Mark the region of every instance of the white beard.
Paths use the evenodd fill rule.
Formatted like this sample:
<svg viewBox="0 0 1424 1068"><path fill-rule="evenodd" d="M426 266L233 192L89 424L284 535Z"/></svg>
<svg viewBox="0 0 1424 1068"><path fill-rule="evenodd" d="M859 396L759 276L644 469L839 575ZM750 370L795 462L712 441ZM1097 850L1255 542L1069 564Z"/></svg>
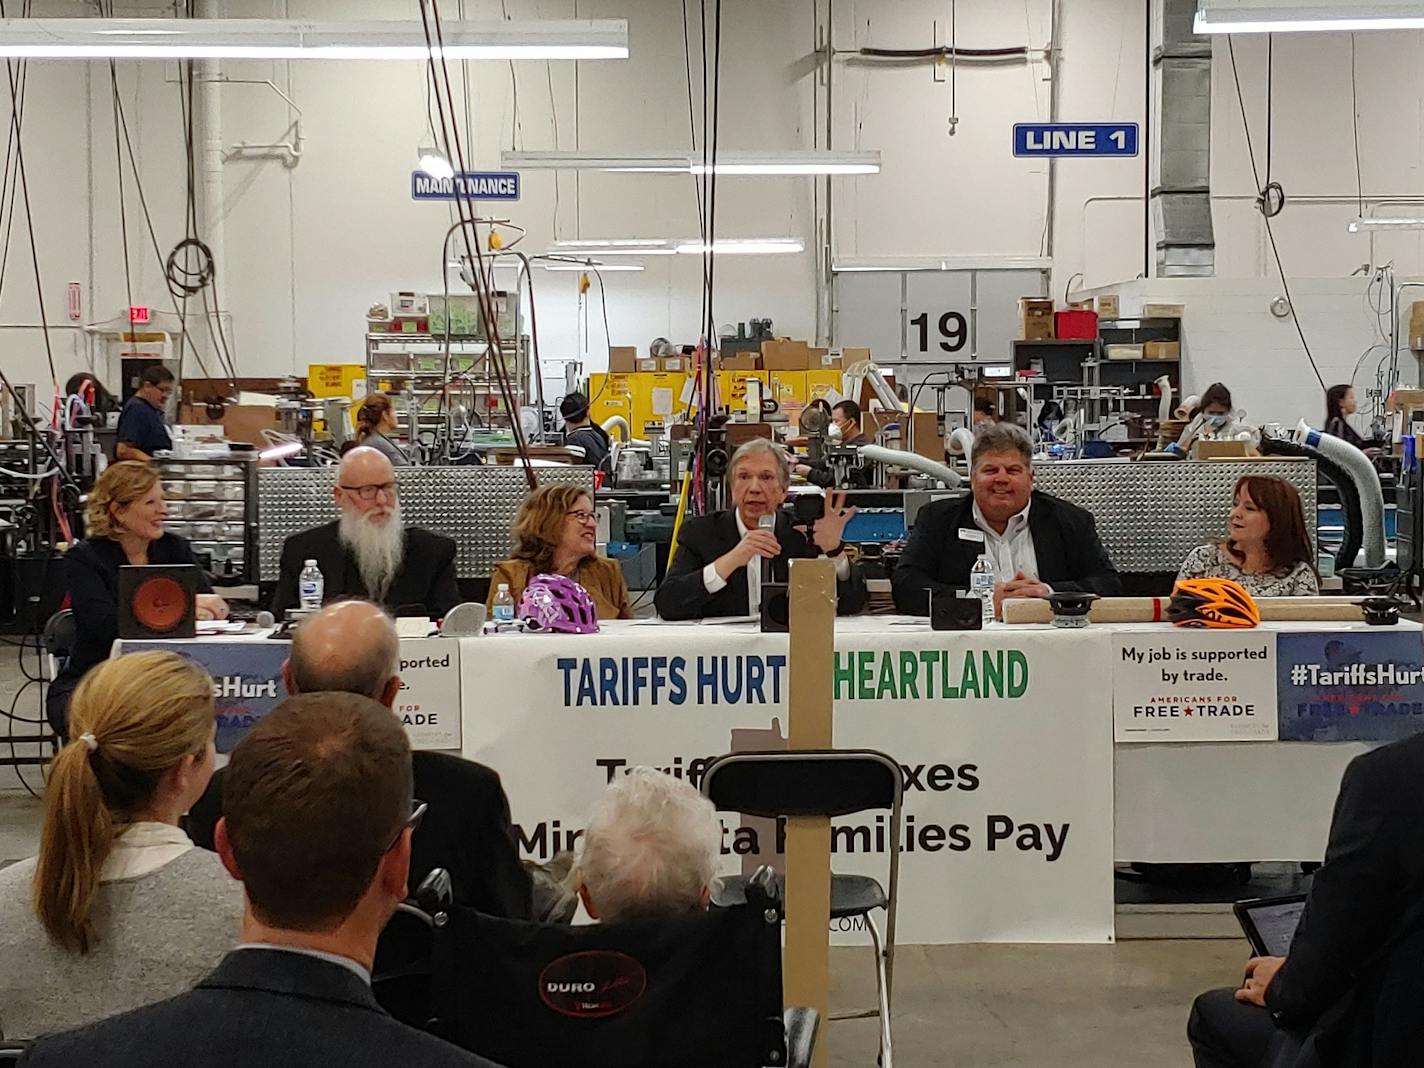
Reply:
<svg viewBox="0 0 1424 1068"><path fill-rule="evenodd" d="M370 522L363 513L342 512L339 523L339 541L352 552L362 579L372 600L379 602L383 600L403 561L404 547L404 531L399 502L391 507L389 519L382 525Z"/></svg>

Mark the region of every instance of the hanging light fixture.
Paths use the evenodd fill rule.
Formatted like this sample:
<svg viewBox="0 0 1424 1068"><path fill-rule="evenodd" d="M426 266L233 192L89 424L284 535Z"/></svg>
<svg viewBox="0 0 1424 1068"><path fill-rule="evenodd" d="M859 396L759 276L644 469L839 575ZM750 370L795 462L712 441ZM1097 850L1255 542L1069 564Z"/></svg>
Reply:
<svg viewBox="0 0 1424 1068"><path fill-rule="evenodd" d="M418 165L420 170L427 175L438 180L444 180L453 178L454 174L453 166L445 154L433 146L425 145L418 149Z"/></svg>
<svg viewBox="0 0 1424 1068"><path fill-rule="evenodd" d="M1399 231L1424 230L1424 218L1416 217L1380 217L1362 216L1351 221L1348 226L1349 233L1384 231Z"/></svg>
<svg viewBox="0 0 1424 1068"><path fill-rule="evenodd" d="M0 20L0 57L103 59L426 59L430 53L422 23L417 20L322 22L264 19L177 19L25 18ZM468 20L441 23L444 46L433 51L449 60L585 59L620 59L628 57L627 20Z"/></svg>
<svg viewBox="0 0 1424 1068"><path fill-rule="evenodd" d="M1414 29L1424 28L1424 4L1416 0L1199 0L1193 30L1199 34L1226 33L1339 32Z"/></svg>
<svg viewBox="0 0 1424 1068"><path fill-rule="evenodd" d="M684 152L626 155L591 152L507 151L501 153L501 165L508 170L589 170L628 173L703 174L709 169L719 176L791 176L876 174L881 170L880 152L876 151L837 152L808 150L793 150L781 152L718 152L714 168L706 166L700 155Z"/></svg>

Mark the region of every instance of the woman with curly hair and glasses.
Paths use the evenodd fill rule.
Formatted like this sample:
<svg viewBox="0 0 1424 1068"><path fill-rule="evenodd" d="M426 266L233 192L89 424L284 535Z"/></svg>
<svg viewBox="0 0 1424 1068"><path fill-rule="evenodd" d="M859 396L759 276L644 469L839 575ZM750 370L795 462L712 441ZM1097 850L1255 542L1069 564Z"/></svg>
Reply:
<svg viewBox="0 0 1424 1068"><path fill-rule="evenodd" d="M580 487L569 485L544 485L533 492L521 503L512 529L513 547L510 558L498 563L490 582L489 599L490 608L501 584L507 585L516 605L529 581L538 574L558 574L572 579L584 587L594 601L599 619L630 619L633 615L626 583L619 563L596 556L597 521L591 496Z"/></svg>

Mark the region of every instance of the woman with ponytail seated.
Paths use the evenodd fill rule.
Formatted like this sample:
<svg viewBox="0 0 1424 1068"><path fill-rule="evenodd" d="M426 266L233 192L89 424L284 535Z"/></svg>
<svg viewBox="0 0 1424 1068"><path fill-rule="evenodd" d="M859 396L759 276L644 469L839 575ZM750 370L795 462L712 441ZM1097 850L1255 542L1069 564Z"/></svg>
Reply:
<svg viewBox="0 0 1424 1068"><path fill-rule="evenodd" d="M355 420L356 429L354 440L356 445L372 447L383 453L394 466L410 466L412 462L407 452L390 437L399 432L392 399L384 393L371 393L366 396L357 409Z"/></svg>
<svg viewBox="0 0 1424 1068"><path fill-rule="evenodd" d="M104 662L86 674L70 704L68 741L53 760L47 785L39 856L0 870L0 1018L6 1039L27 1038L73 1027L182 993L211 971L236 941L243 912L243 892L214 854L195 847L179 827L179 819L204 791L213 773L215 722L212 679L202 668L171 652L140 652Z"/></svg>

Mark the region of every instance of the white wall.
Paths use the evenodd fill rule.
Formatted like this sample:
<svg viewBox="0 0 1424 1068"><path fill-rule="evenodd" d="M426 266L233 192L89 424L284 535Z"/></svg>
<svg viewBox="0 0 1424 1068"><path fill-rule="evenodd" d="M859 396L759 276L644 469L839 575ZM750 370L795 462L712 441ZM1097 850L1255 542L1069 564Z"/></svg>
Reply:
<svg viewBox="0 0 1424 1068"><path fill-rule="evenodd" d="M307 62L290 64L228 63L228 76L274 80L302 107L306 154L293 170L275 161L231 161L224 167L225 272L220 281L223 309L231 312L242 374L300 372L309 361L360 360L364 310L396 288L437 287L447 207L409 201L408 177L426 120L421 64ZM947 134L951 87L924 64L840 62L834 73L834 146L880 149L882 175L838 181L833 205L836 256L1038 255L1046 232L1047 167L1011 156L1009 125L1048 116L1047 44L1050 0L959 5L958 43L976 48L1029 44L1032 63L960 64L957 87L958 133ZM472 63L473 167L495 167L501 147L649 150L688 144L681 2L662 0L506 0L512 17L622 16L629 19L633 58L626 62L515 65L520 121L515 130L510 66ZM129 302L122 274L107 64L35 64L26 119L26 154L48 313L62 322L66 282L84 282L87 320L112 318ZM1348 36L1276 38L1273 173L1294 199L1274 225L1286 268L1303 293L1310 278L1342 278L1368 258L1368 240L1344 231L1357 206L1296 200L1355 194ZM814 0L725 0L721 147L749 149L816 146ZM770 315L781 332L809 337L816 328L813 183L807 178L721 182L717 229L726 236L797 235L809 245L804 256L720 260L716 317L722 324ZM530 230L522 248L538 252L556 237L692 235L697 224L690 178L530 174L510 217ZM1143 264L1142 159L1065 161L1058 167L1053 294L1082 273L1081 287L1136 277ZM1142 0L1063 0L1061 115L1063 119L1144 121L1144 7ZM1422 195L1418 34L1373 34L1358 38L1360 137L1367 195ZM182 234L182 157L173 67L121 64L121 84L164 254ZM649 259L642 274L606 274L612 343L642 345L656 335L693 339L701 305L699 264L691 258ZM947 5L937 0L836 0L836 47L918 47L946 39ZM580 315L587 315L591 370L602 365L602 317L597 288L581 310L576 275L540 273L537 280L545 358L580 356ZM1303 359L1275 341L1280 323L1222 317L1242 329L1229 342L1251 359L1226 367L1247 410L1264 411L1274 382L1300 376ZM1213 184L1218 197L1250 196L1253 186L1224 44L1218 46L1214 97ZM1218 271L1223 278L1270 280L1276 271L1250 203L1222 199L1216 205ZM223 142L279 140L290 116L278 97L259 85L222 87ZM415 17L412 0L227 0L225 14L304 17ZM1334 361L1351 364L1373 337L1363 306L1302 319ZM38 321L21 212L0 297L0 324ZM163 309L168 301L130 184L127 199L134 301ZM1264 41L1242 41L1236 54L1259 155L1264 154ZM5 370L23 382L49 379L37 331L5 331L0 334ZM1381 239L1376 257L1396 259L1401 275L1424 273L1424 247L1418 234ZM68 329L54 339L59 377L83 364L90 347ZM1209 283L1182 297L1212 320L1212 301L1241 287ZM1193 327L1186 375L1210 379L1210 362ZM499 14L496 0L465 0L467 16ZM693 85L701 90L694 26Z"/></svg>

